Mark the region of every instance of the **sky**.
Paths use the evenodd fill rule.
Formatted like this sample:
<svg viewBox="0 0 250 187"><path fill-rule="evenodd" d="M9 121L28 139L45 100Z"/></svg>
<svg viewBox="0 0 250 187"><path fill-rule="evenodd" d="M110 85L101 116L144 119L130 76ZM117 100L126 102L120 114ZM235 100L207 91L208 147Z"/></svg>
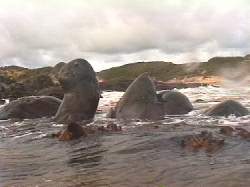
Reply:
<svg viewBox="0 0 250 187"><path fill-rule="evenodd" d="M176 63L181 63L205 61L214 56L236 56L250 54L250 0L244 0L98 0L0 0L0 66L17 65L32 68L55 65L59 62L67 62L76 58L83 58L89 61L97 71L124 64L140 61L170 61Z"/></svg>

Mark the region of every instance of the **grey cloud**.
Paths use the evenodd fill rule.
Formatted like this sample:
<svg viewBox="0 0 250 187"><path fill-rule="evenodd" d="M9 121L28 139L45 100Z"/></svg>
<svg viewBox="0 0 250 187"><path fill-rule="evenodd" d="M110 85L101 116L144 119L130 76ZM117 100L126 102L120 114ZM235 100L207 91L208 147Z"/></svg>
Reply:
<svg viewBox="0 0 250 187"><path fill-rule="evenodd" d="M135 61L152 60L161 60L182 62L186 62L190 60L202 60L214 55L221 55L242 54L247 52L250 48L249 39L250 39L249 14L250 7L248 2L243 0L232 3L225 0L219 1L223 3L211 3L211 1L199 0L186 1L182 0L130 1L113 1L109 0L97 1L61 1L17 0L10 3L0 2L0 65L7 65L16 64L31 67L38 67L46 65L53 65L60 61L67 61L71 59L80 57L85 58L92 62L95 68L99 70L111 66Z"/></svg>

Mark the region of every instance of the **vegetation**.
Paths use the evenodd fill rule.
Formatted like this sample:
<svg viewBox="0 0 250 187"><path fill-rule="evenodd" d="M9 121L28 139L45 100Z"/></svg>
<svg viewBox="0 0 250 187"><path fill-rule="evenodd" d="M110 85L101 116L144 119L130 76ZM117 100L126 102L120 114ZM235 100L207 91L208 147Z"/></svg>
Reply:
<svg viewBox="0 0 250 187"><path fill-rule="evenodd" d="M237 66L238 70L241 67L245 69L250 69L250 60L247 56L245 57L217 57L211 58L208 62L198 63L176 64L169 62L156 61L152 62L139 62L137 63L124 65L119 67L115 67L110 69L99 72L98 75L99 79L105 80L111 84L116 84L121 81L128 81L132 80L142 73L147 71L154 79L165 81L170 80L175 78L180 79L187 77L198 76L207 76L220 75L223 69L230 69L234 70Z"/></svg>

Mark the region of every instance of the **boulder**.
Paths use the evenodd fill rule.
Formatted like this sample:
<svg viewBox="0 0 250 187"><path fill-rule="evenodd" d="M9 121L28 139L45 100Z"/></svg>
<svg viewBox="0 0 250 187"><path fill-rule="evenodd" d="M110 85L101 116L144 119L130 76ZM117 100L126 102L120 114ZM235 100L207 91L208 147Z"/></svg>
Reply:
<svg viewBox="0 0 250 187"><path fill-rule="evenodd" d="M60 99L63 99L64 95L64 93L63 89L59 86L54 86L56 87L51 87L45 88L36 93L36 95L41 96L53 96Z"/></svg>
<svg viewBox="0 0 250 187"><path fill-rule="evenodd" d="M86 120L90 120L94 118L99 101L100 96L100 92L98 83L95 72L90 64L86 60L82 59L76 59L63 66L60 71L58 75L58 79L61 85L64 92L64 97L62 103L59 108L55 117L55 121L59 123L63 123L78 122Z"/></svg>
<svg viewBox="0 0 250 187"><path fill-rule="evenodd" d="M175 115L186 114L194 109L193 108L193 107L187 96L179 92L175 91L166 91L164 92L160 92L162 93L158 94L159 101L160 101L163 103L164 113L168 115Z"/></svg>
<svg viewBox="0 0 250 187"><path fill-rule="evenodd" d="M115 115L113 111L113 114L110 116L114 116L119 119L156 119L160 118L164 115L161 103L158 102L155 88L153 83L148 74L149 73L144 73L137 78L133 81L117 104L115 110Z"/></svg>
<svg viewBox="0 0 250 187"><path fill-rule="evenodd" d="M226 117L230 115L234 115L238 117L241 116L248 115L249 113L249 111L243 106L238 102L233 100L227 100L223 102L216 105L212 107L206 111L205 112L206 115L213 116L226 116Z"/></svg>
<svg viewBox="0 0 250 187"><path fill-rule="evenodd" d="M76 123L69 123L63 131L59 132L56 136L57 136L59 140L63 141L67 141L75 139L77 139L83 136L87 136L87 134L84 130L84 128L82 128L82 126Z"/></svg>
<svg viewBox="0 0 250 187"><path fill-rule="evenodd" d="M62 101L54 97L48 96L29 96L27 97L23 97L13 101L4 106L0 109L0 120L4 120L13 118L22 119L31 119L45 117L51 117L55 115L61 102Z"/></svg>

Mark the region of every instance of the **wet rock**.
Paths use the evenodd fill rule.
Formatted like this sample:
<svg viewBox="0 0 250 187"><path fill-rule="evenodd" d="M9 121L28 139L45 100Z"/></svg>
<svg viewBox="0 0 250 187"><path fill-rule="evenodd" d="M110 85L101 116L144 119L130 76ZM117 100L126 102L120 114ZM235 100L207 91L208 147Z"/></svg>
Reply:
<svg viewBox="0 0 250 187"><path fill-rule="evenodd" d="M4 105L6 101L4 99L0 99L0 105Z"/></svg>
<svg viewBox="0 0 250 187"><path fill-rule="evenodd" d="M175 115L186 114L194 109L191 103L188 98L183 94L179 92L175 91L167 91L162 93L161 94L161 100L163 104L164 109L164 113L170 115Z"/></svg>
<svg viewBox="0 0 250 187"><path fill-rule="evenodd" d="M106 116L108 118L115 118L116 116L116 110L114 108L110 108Z"/></svg>
<svg viewBox="0 0 250 187"><path fill-rule="evenodd" d="M53 87L45 88L39 91L36 95L41 96L53 96L60 99L63 99L64 95L64 91L63 90L60 86L55 86L57 87Z"/></svg>
<svg viewBox="0 0 250 187"><path fill-rule="evenodd" d="M236 128L237 132L237 136L238 135L244 139L249 139L250 137L250 131L249 133L246 129L239 127Z"/></svg>
<svg viewBox="0 0 250 187"><path fill-rule="evenodd" d="M204 103L206 101L202 99L197 99L193 102L198 103Z"/></svg>
<svg viewBox="0 0 250 187"><path fill-rule="evenodd" d="M93 118L96 112L100 96L100 92L98 82L96 78L96 74L91 66L86 60L82 59L77 59L70 62L62 67L58 76L59 81L64 91L64 98L62 103L58 110L55 119L58 123L68 123L73 121L75 122L79 122L84 120L88 120Z"/></svg>
<svg viewBox="0 0 250 187"><path fill-rule="evenodd" d="M67 141L77 139L81 137L85 137L91 135L100 133L113 132L119 132L123 129L121 127L113 123L108 124L107 127L101 126L83 126L80 124L72 122L67 125L65 129L55 134L52 134L52 137L56 137L60 140L63 141Z"/></svg>
<svg viewBox="0 0 250 187"><path fill-rule="evenodd" d="M144 73L134 80L128 88L122 97L117 104L115 110L115 117L119 119L158 119L162 117L164 115L162 105L158 102L155 88L153 83L148 74L149 73Z"/></svg>
<svg viewBox="0 0 250 187"><path fill-rule="evenodd" d="M55 115L61 102L62 101L54 97L48 96L29 96L27 97L23 97L19 99L13 101L8 104L2 108L0 110L0 119L3 120L12 118L23 119L31 119L45 117L51 117Z"/></svg>
<svg viewBox="0 0 250 187"><path fill-rule="evenodd" d="M243 106L238 102L233 100L227 100L223 102L212 107L205 112L206 115L213 116L226 116L226 117L230 115L234 115L238 117L241 116L248 115L249 113L249 111Z"/></svg>
<svg viewBox="0 0 250 187"><path fill-rule="evenodd" d="M82 127L82 126L76 123L69 123L71 124L67 125L66 129L65 129L61 132L60 132L55 136L57 136L59 140L63 141L67 141L75 139L77 139L83 136L87 136L87 134L83 128Z"/></svg>
<svg viewBox="0 0 250 187"><path fill-rule="evenodd" d="M121 131L123 129L121 127L114 123L111 123L107 125L107 129L110 131L117 132L117 131Z"/></svg>
<svg viewBox="0 0 250 187"><path fill-rule="evenodd" d="M212 133L207 131L203 131L199 134L193 135L189 135L184 137L181 142L181 146L183 146L183 147L193 151L197 151L201 149L205 150L207 152L214 152L221 148L224 144L224 139L220 139L213 137Z"/></svg>
<svg viewBox="0 0 250 187"><path fill-rule="evenodd" d="M162 95L168 93L172 91L170 90L160 90L162 91L158 91L157 94L157 99L159 102L163 102L164 101L162 97Z"/></svg>
<svg viewBox="0 0 250 187"><path fill-rule="evenodd" d="M224 126L220 127L220 133L225 135L228 136L232 136L234 131L234 128L233 128L229 126Z"/></svg>

